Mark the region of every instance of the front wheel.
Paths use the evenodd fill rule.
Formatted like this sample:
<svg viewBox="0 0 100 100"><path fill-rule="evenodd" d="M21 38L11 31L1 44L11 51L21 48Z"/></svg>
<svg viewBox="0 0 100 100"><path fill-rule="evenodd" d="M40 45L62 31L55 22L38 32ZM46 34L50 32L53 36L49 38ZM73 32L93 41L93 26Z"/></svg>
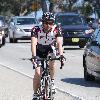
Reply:
<svg viewBox="0 0 100 100"><path fill-rule="evenodd" d="M84 79L87 81L94 81L95 79L96 78L92 75L88 73L87 68L84 68Z"/></svg>
<svg viewBox="0 0 100 100"><path fill-rule="evenodd" d="M42 79L44 80L41 80L41 84L40 88L38 92L40 94L40 98L42 98L39 100L54 100L54 94L52 92L51 79L49 75L48 77Z"/></svg>

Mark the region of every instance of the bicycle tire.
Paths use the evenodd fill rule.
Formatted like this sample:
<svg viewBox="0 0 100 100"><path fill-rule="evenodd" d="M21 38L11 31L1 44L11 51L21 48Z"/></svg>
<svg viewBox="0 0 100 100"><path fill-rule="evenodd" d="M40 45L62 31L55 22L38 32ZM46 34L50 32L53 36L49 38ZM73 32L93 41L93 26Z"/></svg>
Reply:
<svg viewBox="0 0 100 100"><path fill-rule="evenodd" d="M47 84L47 90L44 92L48 95L45 95L48 97L44 100L54 100L54 95L52 91L51 79L49 75L46 80Z"/></svg>

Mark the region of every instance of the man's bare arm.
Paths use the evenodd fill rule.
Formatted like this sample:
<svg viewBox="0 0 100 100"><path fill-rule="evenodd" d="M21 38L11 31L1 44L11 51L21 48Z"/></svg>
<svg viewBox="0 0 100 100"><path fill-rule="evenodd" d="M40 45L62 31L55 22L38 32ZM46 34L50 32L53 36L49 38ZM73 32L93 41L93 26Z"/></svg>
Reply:
<svg viewBox="0 0 100 100"><path fill-rule="evenodd" d="M31 47L32 57L36 56L36 51L37 39L36 37L31 37Z"/></svg>
<svg viewBox="0 0 100 100"><path fill-rule="evenodd" d="M57 37L56 42L57 40L57 44L58 50L60 55L63 55L63 46L62 48L63 42L63 37Z"/></svg>

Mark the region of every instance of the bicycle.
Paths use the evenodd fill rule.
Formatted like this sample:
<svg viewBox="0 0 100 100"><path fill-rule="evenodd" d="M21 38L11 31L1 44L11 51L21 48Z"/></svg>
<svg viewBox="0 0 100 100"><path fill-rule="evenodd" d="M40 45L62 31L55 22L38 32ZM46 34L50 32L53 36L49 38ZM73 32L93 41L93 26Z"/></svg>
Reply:
<svg viewBox="0 0 100 100"><path fill-rule="evenodd" d="M55 60L60 60L61 61L61 65L60 69L62 69L63 64L62 60L59 59L61 58L54 58L49 57L45 58L41 58L36 61L41 61L42 63L42 67L43 69L41 77L40 86L38 89L37 94L38 92L39 100L54 100L54 97L55 91L52 92L52 86L50 74L49 69L48 65L49 67L49 61L52 60L50 61Z"/></svg>

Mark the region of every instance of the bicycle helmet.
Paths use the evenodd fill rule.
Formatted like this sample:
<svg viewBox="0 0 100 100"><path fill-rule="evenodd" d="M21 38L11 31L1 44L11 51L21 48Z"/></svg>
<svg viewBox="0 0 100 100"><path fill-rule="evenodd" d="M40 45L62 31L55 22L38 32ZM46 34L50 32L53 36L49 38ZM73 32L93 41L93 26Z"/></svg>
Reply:
<svg viewBox="0 0 100 100"><path fill-rule="evenodd" d="M53 13L47 12L43 14L42 17L42 21L44 22L49 21L53 21L54 22L55 21L55 17Z"/></svg>

